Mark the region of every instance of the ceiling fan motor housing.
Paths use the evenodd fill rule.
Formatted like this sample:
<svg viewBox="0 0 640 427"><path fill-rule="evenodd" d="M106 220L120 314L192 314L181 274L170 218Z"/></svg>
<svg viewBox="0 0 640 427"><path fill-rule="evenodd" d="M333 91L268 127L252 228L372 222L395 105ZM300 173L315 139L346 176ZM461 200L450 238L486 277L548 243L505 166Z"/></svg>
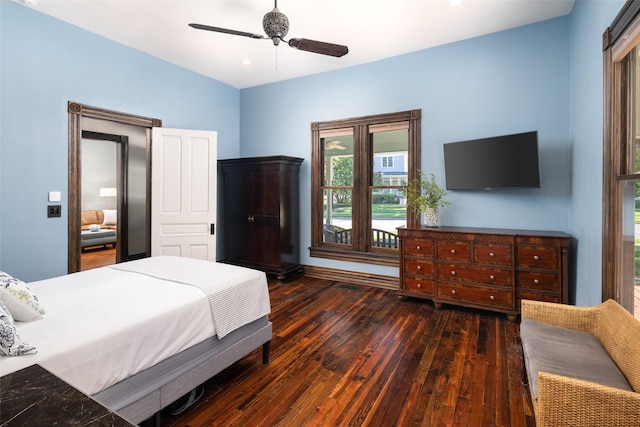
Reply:
<svg viewBox="0 0 640 427"><path fill-rule="evenodd" d="M268 37L273 40L274 45L278 46L280 41L284 38L288 32L289 26L288 18L276 8L265 14L263 18L263 28Z"/></svg>

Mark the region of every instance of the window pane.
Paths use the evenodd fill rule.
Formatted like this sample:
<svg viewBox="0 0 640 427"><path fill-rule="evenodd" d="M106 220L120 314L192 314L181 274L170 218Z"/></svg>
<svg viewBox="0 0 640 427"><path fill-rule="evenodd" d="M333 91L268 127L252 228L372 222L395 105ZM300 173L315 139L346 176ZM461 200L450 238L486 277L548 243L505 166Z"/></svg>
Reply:
<svg viewBox="0 0 640 427"><path fill-rule="evenodd" d="M622 285L620 289L619 301L621 305L631 312L635 317L640 319L640 224L638 220L640 213L640 181L624 181L622 184L623 188L622 215L622 228L621 251L622 255L621 274Z"/></svg>
<svg viewBox="0 0 640 427"><path fill-rule="evenodd" d="M352 223L352 190L324 188L323 193L323 242L347 244L352 245L351 235Z"/></svg>
<svg viewBox="0 0 640 427"><path fill-rule="evenodd" d="M400 196L400 191L407 181L408 173L408 122L402 122L382 126L370 127L373 149L373 171L371 191L371 246L397 249L397 227L406 225L406 206Z"/></svg>
<svg viewBox="0 0 640 427"><path fill-rule="evenodd" d="M353 128L347 128L320 132L320 136L324 154L324 172L323 181L325 186L353 186L353 161L354 145Z"/></svg>
<svg viewBox="0 0 640 427"><path fill-rule="evenodd" d="M406 224L406 206L399 204L399 198L391 193L387 193L379 192L379 189L374 188L371 195L372 205L371 207L372 213L371 247L377 247L398 249L398 235L397 228Z"/></svg>
<svg viewBox="0 0 640 427"><path fill-rule="evenodd" d="M323 188L323 242L351 245L353 190L354 177L353 158L354 147L353 128L346 128L320 132L320 135L324 153Z"/></svg>
<svg viewBox="0 0 640 427"><path fill-rule="evenodd" d="M640 211L640 181L622 181L622 199L621 203L622 221L622 236L620 249L622 256L619 292L619 303L632 313L636 318L640 319L640 223L639 219ZM629 131L632 145L630 158L627 164L631 169L630 173L640 173L640 70L638 58L640 51L637 46L629 54L633 72L633 85L632 94L635 105L634 111L635 117L633 121L633 128Z"/></svg>
<svg viewBox="0 0 640 427"><path fill-rule="evenodd" d="M640 173L640 97L638 94L640 91L640 67L638 66L639 60L638 55L640 54L640 50L636 46L629 55L633 58L633 67L635 71L634 76L634 81L635 85L634 92L635 114L635 124L633 134L633 145L632 149L633 153L633 164L631 173Z"/></svg>

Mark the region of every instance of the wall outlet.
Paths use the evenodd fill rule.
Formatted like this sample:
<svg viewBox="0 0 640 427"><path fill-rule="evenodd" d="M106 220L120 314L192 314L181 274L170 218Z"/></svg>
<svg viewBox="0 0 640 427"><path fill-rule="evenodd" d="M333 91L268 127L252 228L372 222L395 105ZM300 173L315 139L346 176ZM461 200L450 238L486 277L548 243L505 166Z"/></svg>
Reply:
<svg viewBox="0 0 640 427"><path fill-rule="evenodd" d="M61 205L49 205L48 208L47 212L47 216L48 218L57 217L61 217Z"/></svg>

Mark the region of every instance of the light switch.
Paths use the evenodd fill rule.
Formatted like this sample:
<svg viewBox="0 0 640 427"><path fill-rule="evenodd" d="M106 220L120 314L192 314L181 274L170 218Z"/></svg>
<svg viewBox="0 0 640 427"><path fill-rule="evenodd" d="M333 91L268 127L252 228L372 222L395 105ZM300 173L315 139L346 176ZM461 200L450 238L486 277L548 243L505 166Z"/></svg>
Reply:
<svg viewBox="0 0 640 427"><path fill-rule="evenodd" d="M49 202L60 202L61 200L61 192L59 191L50 191L48 196L49 200Z"/></svg>

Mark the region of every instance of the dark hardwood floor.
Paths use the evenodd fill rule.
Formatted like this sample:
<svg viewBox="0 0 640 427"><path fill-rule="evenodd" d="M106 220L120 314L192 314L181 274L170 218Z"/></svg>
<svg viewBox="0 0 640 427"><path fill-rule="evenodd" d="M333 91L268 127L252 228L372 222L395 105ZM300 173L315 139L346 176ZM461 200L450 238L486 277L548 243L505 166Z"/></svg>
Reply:
<svg viewBox="0 0 640 427"><path fill-rule="evenodd" d="M503 316L457 308L434 309L432 303L410 299L401 300L390 290L303 277L289 282L270 282L273 330L270 363L262 365L261 351L256 351L205 383L205 394L199 402L178 417L162 412L162 426L513 426L535 426L531 403L522 379L522 351L518 341L519 325L506 320ZM150 421L141 425L152 426Z"/></svg>

